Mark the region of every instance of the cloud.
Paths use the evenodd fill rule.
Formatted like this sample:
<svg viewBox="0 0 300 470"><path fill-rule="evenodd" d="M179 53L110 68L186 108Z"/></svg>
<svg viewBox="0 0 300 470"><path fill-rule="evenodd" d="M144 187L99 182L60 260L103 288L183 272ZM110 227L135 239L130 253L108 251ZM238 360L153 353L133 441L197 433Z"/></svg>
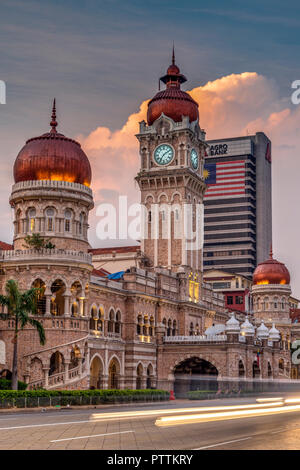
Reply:
<svg viewBox="0 0 300 470"><path fill-rule="evenodd" d="M300 253L298 256L298 243L300 224L295 216L295 205L299 198L299 190L298 177L300 169L300 144L299 140L300 116L300 106L293 106L289 98L280 97L278 87L273 80L253 72L246 72L239 74L231 74L188 91L199 104L200 124L207 132L207 139L233 137L250 134L260 131L265 132L272 141L273 203L273 238L275 255L288 265L295 285L300 277L296 269L300 264ZM93 170L93 187L96 205L103 201L108 202L117 202L117 195L128 195L129 201L139 201L139 194L134 179L139 167L138 143L135 135L138 131L138 123L146 117L147 105L148 101L143 101L138 112L130 115L122 129L112 131L105 127L98 127L87 136L82 135L78 137L90 159ZM91 219L91 242L95 245L99 244L95 237L95 225L98 220L93 213Z"/></svg>

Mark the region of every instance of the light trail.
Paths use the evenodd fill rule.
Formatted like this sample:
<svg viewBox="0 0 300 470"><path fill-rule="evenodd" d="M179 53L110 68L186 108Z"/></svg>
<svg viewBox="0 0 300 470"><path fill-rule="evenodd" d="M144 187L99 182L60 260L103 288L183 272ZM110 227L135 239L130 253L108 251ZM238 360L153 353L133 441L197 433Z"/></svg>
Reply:
<svg viewBox="0 0 300 470"><path fill-rule="evenodd" d="M200 423L204 422L224 420L245 418L259 416L263 416L275 414L279 414L291 412L300 411L300 405L288 406L283 406L282 401L277 403L272 403L270 408L265 407L261 409L253 409L234 411L228 411L222 412L197 414L171 417L162 417L157 419L155 423L158 426L174 426L182 424Z"/></svg>
<svg viewBox="0 0 300 470"><path fill-rule="evenodd" d="M197 412L218 411L238 410L249 409L258 409L263 407L275 405L277 406L282 405L282 402L278 403L274 402L268 405L266 404L258 404L236 405L221 406L209 407L195 407L191 408L169 409L148 410L130 411L127 412L97 413L92 414L90 418L91 421L96 421L104 419L109 419L132 418L142 416L153 416L170 414L191 413Z"/></svg>

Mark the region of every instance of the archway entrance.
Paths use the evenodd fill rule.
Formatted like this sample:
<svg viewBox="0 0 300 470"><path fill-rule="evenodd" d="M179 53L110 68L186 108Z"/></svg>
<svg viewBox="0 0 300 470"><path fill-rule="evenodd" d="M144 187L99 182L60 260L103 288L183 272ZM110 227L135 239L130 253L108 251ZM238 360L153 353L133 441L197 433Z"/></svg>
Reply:
<svg viewBox="0 0 300 470"><path fill-rule="evenodd" d="M116 359L112 359L109 366L108 389L118 389L119 387L119 378L120 368L118 363Z"/></svg>
<svg viewBox="0 0 300 470"><path fill-rule="evenodd" d="M174 369L174 391L176 397L185 397L188 391L199 390L218 390L218 380L217 382L218 371L214 365L203 359L197 357L193 357L180 362Z"/></svg>
<svg viewBox="0 0 300 470"><path fill-rule="evenodd" d="M102 387L102 381L103 369L102 364L100 358L97 356L93 358L90 368L90 389L101 389Z"/></svg>

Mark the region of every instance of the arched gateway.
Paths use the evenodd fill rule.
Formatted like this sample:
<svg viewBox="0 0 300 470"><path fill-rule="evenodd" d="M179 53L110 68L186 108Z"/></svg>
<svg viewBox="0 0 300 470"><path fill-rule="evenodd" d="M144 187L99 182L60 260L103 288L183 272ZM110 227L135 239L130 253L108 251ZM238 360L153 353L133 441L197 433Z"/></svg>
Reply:
<svg viewBox="0 0 300 470"><path fill-rule="evenodd" d="M186 396L187 391L200 390L218 390L218 383L217 379L218 375L218 371L214 365L203 359L196 357L191 357L181 362L174 367L174 390L176 398Z"/></svg>

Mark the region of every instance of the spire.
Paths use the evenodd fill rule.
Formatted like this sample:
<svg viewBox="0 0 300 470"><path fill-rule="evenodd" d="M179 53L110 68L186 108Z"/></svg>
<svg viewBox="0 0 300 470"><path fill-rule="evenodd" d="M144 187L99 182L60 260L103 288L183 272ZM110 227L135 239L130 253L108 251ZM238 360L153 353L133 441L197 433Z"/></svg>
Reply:
<svg viewBox="0 0 300 470"><path fill-rule="evenodd" d="M270 259L273 259L273 252L272 248L272 244L271 242L270 249L270 254L269 252Z"/></svg>
<svg viewBox="0 0 300 470"><path fill-rule="evenodd" d="M52 128L50 132L53 133L57 133L56 127L58 123L57 124L56 117L56 100L55 97L53 101L52 114L52 119L50 123L51 128Z"/></svg>
<svg viewBox="0 0 300 470"><path fill-rule="evenodd" d="M173 43L172 58L172 65L175 65L175 54L174 45L174 41Z"/></svg>

